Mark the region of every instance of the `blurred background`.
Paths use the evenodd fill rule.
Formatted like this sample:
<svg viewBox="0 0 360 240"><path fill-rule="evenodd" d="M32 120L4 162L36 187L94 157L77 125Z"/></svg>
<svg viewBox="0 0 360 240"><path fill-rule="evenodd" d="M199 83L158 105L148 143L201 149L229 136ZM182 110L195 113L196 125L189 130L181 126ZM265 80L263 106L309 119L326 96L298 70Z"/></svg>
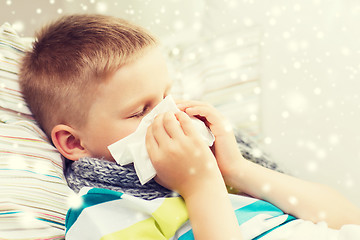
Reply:
<svg viewBox="0 0 360 240"><path fill-rule="evenodd" d="M164 52L169 61L169 68L175 81L174 96L185 98L195 98L211 102L229 118L234 126L247 132L261 142L263 148L254 150L256 155L265 150L285 171L298 177L327 184L337 189L360 207L360 173L360 127L360 96L360 41L360 2L356 0L273 0L269 1L253 0L74 0L0 0L0 25L8 21L22 37L33 38L35 30L44 24L64 14L77 13L95 13L112 15L128 19L145 27L157 35L163 43Z"/></svg>

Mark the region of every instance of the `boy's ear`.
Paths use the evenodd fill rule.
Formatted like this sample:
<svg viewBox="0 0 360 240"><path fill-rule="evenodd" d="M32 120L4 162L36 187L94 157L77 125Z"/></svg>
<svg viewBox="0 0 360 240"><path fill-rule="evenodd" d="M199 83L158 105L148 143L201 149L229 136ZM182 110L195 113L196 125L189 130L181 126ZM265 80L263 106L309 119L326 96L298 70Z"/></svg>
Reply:
<svg viewBox="0 0 360 240"><path fill-rule="evenodd" d="M83 157L88 156L89 156L88 151L83 147L80 139L77 133L76 134L76 130L66 125L60 124L58 125L57 125L52 129L51 134L52 141L55 146L62 155L67 159L75 161Z"/></svg>

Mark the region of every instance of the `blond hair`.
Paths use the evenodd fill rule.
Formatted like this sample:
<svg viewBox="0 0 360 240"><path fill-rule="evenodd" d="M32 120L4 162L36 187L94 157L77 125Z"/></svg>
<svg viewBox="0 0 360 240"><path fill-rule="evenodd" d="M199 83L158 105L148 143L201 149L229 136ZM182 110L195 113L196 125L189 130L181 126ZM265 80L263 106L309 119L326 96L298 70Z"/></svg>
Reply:
<svg viewBox="0 0 360 240"><path fill-rule="evenodd" d="M140 27L118 18L100 15L72 15L63 17L43 28L36 35L36 39L31 50L25 54L20 71L20 79L21 89L28 105L38 123L49 137L54 126L58 124L77 125L86 124L88 113L94 98L90 97L96 94L97 86L122 66L138 58L148 47L158 45L156 38Z"/></svg>

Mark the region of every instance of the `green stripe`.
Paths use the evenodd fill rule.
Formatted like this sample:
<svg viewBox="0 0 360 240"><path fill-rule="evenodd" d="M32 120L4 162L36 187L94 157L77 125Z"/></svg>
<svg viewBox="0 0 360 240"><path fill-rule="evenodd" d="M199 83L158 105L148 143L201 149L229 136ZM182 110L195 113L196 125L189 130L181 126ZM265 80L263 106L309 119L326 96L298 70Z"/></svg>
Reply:
<svg viewBox="0 0 360 240"><path fill-rule="evenodd" d="M93 188L88 191L88 193L82 196L81 196L83 203L81 204L83 205L78 208L70 208L67 213L65 223L66 229L66 233L76 221L82 212L84 210L89 207L95 206L95 205L115 200L119 200L123 194L123 193L101 188Z"/></svg>

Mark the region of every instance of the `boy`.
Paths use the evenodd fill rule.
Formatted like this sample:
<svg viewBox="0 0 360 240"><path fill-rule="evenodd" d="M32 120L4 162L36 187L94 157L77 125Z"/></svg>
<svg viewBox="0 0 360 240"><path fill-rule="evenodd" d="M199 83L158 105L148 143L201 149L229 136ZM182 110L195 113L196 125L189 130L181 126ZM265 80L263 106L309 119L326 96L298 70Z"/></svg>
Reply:
<svg viewBox="0 0 360 240"><path fill-rule="evenodd" d="M171 82L156 39L144 30L123 20L111 17L96 15L75 15L62 18L42 30L38 35L33 48L24 59L20 76L23 93L35 118L61 154L75 164L91 157L97 165L114 160L106 147L134 132L143 117L167 95L171 86ZM157 172L156 181L162 185L179 193L184 199L195 239L243 239L244 233L240 233L238 222L231 205L226 186L230 186L245 194L267 200L293 216L315 222L325 221L331 228L339 228L346 224L360 224L360 210L336 192L324 186L303 181L264 168L245 160L238 149L233 132L227 128L224 120L214 108L206 104L194 101L178 102L179 113L167 113L158 115L148 129L146 137L146 146L151 160ZM215 136L215 141L211 151L199 137L190 120L189 116L201 117ZM159 192L170 193L159 188Z"/></svg>

